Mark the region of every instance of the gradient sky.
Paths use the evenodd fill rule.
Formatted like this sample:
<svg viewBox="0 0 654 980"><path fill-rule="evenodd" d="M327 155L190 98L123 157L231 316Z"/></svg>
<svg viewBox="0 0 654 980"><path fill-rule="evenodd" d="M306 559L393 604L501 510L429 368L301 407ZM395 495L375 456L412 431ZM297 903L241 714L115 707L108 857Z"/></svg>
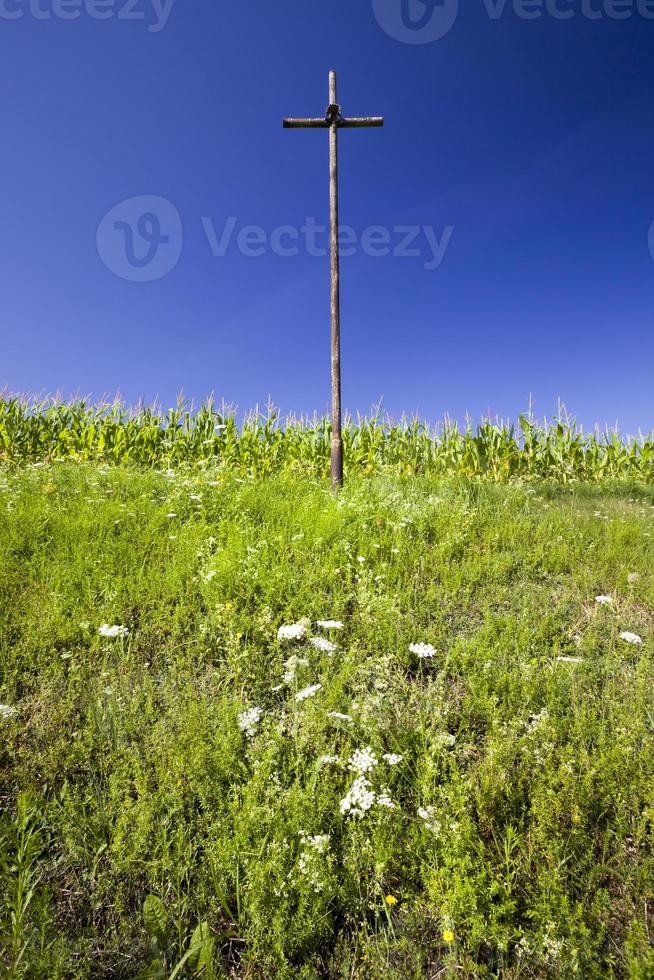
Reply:
<svg viewBox="0 0 654 980"><path fill-rule="evenodd" d="M271 397L285 412L324 411L329 406L329 304L327 259L308 254L278 255L269 243L277 227L327 222L327 133L282 130L282 115L322 115L327 103L327 70L336 67L344 114L384 114L385 129L341 133L341 219L360 235L371 225L385 228L393 251L400 241L399 226L427 227L439 242L446 228L450 237L438 268L423 231L414 244L419 256L357 254L342 261L344 404L361 412L380 399L391 414L419 412L428 418L518 414L533 396L536 415L553 414L559 397L584 425L617 421L628 433L654 426L654 263L647 238L654 218L654 5L651 0L557 0L558 7L476 0L442 0L431 11L419 0L178 0L168 9L151 0L0 0L0 76L2 115L0 270L0 382L14 392L119 393L128 401L217 395L245 410ZM138 234L137 220L144 210L154 214L168 240L161 252ZM431 41L401 19L401 3L431 31L438 17L454 20L444 36ZM262 227L268 243L256 258L237 245L244 225ZM230 217L236 228L222 255L213 255L207 228L220 238ZM168 255L179 259L168 274L152 281L130 281L121 274L164 271ZM173 208L133 201L104 218L119 202L144 196L167 199Z"/></svg>

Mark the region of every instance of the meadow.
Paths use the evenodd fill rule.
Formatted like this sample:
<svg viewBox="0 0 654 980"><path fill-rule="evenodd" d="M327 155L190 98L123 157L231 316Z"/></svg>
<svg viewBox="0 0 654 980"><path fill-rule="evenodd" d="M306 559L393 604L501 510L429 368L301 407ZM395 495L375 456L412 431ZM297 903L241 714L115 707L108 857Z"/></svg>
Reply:
<svg viewBox="0 0 654 980"><path fill-rule="evenodd" d="M378 422L349 427L349 481L337 497L327 488L329 426L252 422L250 434L212 416L147 426L144 417L92 421L87 407L51 405L41 412L5 400L0 412L0 973L10 978L203 978L653 977L654 845L654 498L651 439L629 444L584 434L562 423L537 428L525 419L520 438L507 426L440 434Z"/></svg>

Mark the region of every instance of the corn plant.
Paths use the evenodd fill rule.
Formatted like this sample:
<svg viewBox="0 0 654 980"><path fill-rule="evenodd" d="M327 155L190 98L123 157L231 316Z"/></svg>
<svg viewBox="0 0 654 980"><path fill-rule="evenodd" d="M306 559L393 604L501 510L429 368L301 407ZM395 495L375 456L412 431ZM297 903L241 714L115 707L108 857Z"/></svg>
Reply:
<svg viewBox="0 0 654 980"><path fill-rule="evenodd" d="M324 417L281 418L273 408L248 414L239 425L232 410L209 400L196 409L182 401L166 412L154 405L129 409L120 402L92 405L82 401L40 400L6 396L0 399L0 461L16 464L70 460L142 467L219 466L257 478L287 471L322 479L329 471L331 425ZM521 415L516 426L503 420L485 419L475 425L468 421L463 428L448 418L434 427L416 418L389 419L376 412L370 417L346 417L343 433L348 474L388 473L435 476L454 475L497 482L548 479L561 483L627 480L649 483L654 476L654 434L627 439L612 429L587 433L563 411L551 422L536 422L531 416Z"/></svg>

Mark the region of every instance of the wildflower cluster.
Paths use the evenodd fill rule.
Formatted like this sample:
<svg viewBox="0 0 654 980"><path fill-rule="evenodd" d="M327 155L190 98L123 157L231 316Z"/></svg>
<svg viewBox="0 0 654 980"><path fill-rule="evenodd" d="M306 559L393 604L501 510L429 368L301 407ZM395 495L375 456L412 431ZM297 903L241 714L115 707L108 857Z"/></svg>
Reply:
<svg viewBox="0 0 654 980"><path fill-rule="evenodd" d="M247 737L251 738L255 735L263 714L263 710L259 707L255 706L241 713L238 720L240 729L245 733Z"/></svg>
<svg viewBox="0 0 654 980"><path fill-rule="evenodd" d="M296 624L284 625L279 627L277 636L280 641L294 641L304 639L307 634L307 627L302 623L294 623Z"/></svg>
<svg viewBox="0 0 654 980"><path fill-rule="evenodd" d="M426 643L413 643L409 645L409 651L417 655L419 659L430 659L434 657L436 653L436 651L433 645Z"/></svg>
<svg viewBox="0 0 654 980"><path fill-rule="evenodd" d="M117 638L129 636L129 630L127 627L120 625L113 625L103 624L98 631L100 635L105 638Z"/></svg>

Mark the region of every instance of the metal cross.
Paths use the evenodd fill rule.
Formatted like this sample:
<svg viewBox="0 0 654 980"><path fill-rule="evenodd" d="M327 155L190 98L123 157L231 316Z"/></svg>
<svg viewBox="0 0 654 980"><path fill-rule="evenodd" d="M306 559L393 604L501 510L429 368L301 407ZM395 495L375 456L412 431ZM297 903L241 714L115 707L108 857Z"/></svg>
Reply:
<svg viewBox="0 0 654 980"><path fill-rule="evenodd" d="M343 483L342 409L341 404L340 325L339 218L338 155L338 128L366 128L383 126L383 117L343 118L337 98L337 86L336 71L329 72L329 104L324 118L283 119L284 128L301 129L314 128L329 129L330 169L330 244L331 266L331 357L332 413L331 477L333 490L337 490Z"/></svg>

